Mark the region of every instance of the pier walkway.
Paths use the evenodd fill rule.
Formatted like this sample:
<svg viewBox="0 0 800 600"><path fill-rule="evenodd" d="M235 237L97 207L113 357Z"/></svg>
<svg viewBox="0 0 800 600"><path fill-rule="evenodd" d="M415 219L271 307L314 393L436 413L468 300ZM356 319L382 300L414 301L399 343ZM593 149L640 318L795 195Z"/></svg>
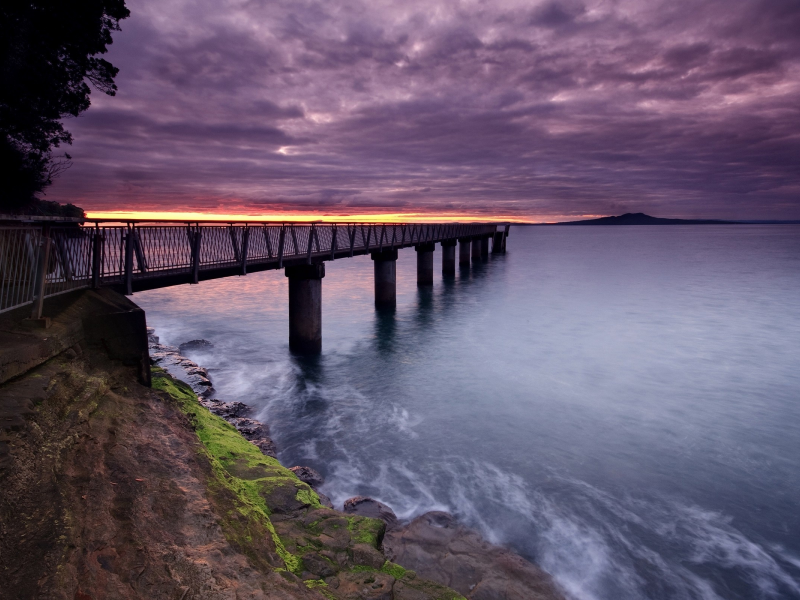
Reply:
<svg viewBox="0 0 800 600"><path fill-rule="evenodd" d="M375 268L375 303L378 308L394 308L397 250L413 246L417 252L417 280L420 285L433 284L433 253L436 242L443 246L442 272L446 275L456 273L456 246L460 244L457 262L463 265L488 258L490 239L493 253L504 253L509 229L508 224L486 223L395 224L391 223L309 223L126 221L77 221L11 217L0 217L0 313L31 304L33 320L41 320L44 298L79 289L109 287L128 295L140 291L272 269L284 269L289 280L290 346L294 352L313 354L321 350L321 285L326 261L370 253Z"/></svg>

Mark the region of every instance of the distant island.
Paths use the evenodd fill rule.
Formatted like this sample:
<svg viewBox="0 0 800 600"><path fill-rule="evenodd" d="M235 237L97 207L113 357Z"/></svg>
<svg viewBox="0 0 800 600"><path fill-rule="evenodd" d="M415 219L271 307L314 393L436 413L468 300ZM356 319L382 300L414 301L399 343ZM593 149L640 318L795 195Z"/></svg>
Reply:
<svg viewBox="0 0 800 600"><path fill-rule="evenodd" d="M559 226L607 225L707 225L730 224L800 224L798 220L759 220L737 221L715 220L659 218L642 213L626 213L619 216L611 216L585 220L553 223L544 223L536 225Z"/></svg>

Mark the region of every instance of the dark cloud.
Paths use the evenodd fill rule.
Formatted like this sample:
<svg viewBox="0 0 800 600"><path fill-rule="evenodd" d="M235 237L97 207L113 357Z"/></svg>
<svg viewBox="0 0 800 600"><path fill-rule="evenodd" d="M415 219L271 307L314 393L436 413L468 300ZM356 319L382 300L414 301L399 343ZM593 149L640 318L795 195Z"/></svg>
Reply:
<svg viewBox="0 0 800 600"><path fill-rule="evenodd" d="M448 211L538 218L640 211L661 215L742 218L800 218L800 1L786 0L555 1L534 3L473 1L460 3L273 0L241 2L128 0L132 14L115 40L109 58L120 68L118 96L100 99L84 116L67 124L75 135L74 164L51 189L48 197L75 202L91 209L294 210L345 212Z"/></svg>

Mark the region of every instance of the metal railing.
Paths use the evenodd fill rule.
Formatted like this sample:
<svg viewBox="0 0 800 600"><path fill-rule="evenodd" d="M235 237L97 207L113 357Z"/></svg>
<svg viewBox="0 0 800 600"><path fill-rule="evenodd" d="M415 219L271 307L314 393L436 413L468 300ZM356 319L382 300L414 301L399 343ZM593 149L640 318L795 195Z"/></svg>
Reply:
<svg viewBox="0 0 800 600"><path fill-rule="evenodd" d="M273 269L422 244L493 236L498 230L498 224L394 224L372 223L335 224L327 223L245 223L241 224L141 222L118 224L97 221L90 224L24 224L0 227L0 313L33 302L35 315L43 298L85 287L118 286L124 293L236 274L245 274L250 270ZM503 226L503 241L509 227Z"/></svg>
<svg viewBox="0 0 800 600"><path fill-rule="evenodd" d="M0 312L14 308L32 302L34 294L34 286L37 264L40 251L41 227L0 227Z"/></svg>

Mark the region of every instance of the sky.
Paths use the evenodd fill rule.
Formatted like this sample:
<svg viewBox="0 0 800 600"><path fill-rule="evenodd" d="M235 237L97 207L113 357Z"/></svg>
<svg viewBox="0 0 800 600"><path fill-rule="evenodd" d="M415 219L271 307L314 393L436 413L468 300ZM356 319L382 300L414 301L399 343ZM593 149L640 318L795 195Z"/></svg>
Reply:
<svg viewBox="0 0 800 600"><path fill-rule="evenodd" d="M171 211L266 216L393 215L398 219L435 217L551 221L636 212L665 217L749 219L800 219L800 0L616 0L492 1L126 0L132 16L123 21L106 58L120 69L115 98L93 92L91 109L65 124L74 135L73 164L47 192L47 199L74 203L95 214L107 211Z"/></svg>

